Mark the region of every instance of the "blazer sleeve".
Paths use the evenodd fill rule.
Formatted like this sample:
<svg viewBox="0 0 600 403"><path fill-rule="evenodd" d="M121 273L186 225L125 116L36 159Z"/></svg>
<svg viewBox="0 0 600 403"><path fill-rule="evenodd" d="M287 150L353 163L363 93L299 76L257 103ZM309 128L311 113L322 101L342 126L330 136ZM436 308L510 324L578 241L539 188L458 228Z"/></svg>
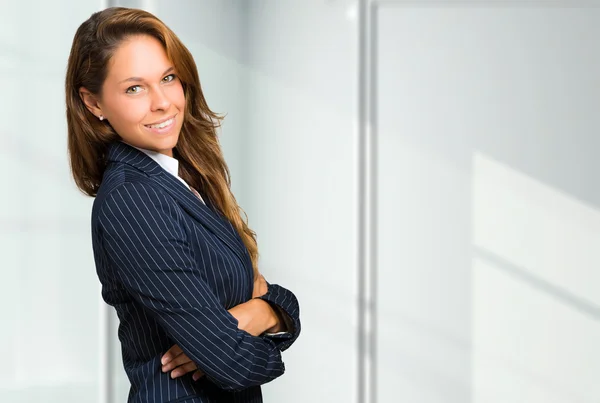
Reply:
<svg viewBox="0 0 600 403"><path fill-rule="evenodd" d="M300 310L298 301L296 297L292 292L281 286L276 284L271 284L267 282L268 289L266 294L258 298L262 299L269 303L282 314L287 328L285 332L274 334L265 334L265 337L268 337L275 342L280 351L284 351L292 345L298 337L301 331L300 314Z"/></svg>
<svg viewBox="0 0 600 403"><path fill-rule="evenodd" d="M144 182L127 182L112 190L103 201L98 214L98 229L108 258L119 278L132 295L159 323L190 359L194 361L210 380L224 390L239 390L266 383L283 374L285 369L279 350L274 341L263 337L256 337L238 328L238 322L221 304L201 275L197 266L202 263L195 260L185 230L182 211L173 199L153 184Z"/></svg>

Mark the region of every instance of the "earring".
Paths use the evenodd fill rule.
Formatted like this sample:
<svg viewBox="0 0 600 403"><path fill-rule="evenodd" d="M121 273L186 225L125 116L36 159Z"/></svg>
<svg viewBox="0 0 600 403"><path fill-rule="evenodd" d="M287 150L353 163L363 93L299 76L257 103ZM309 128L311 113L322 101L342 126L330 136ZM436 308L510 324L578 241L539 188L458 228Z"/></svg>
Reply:
<svg viewBox="0 0 600 403"><path fill-rule="evenodd" d="M102 115L100 115L99 118L100 121L103 121L104 120L104 116Z"/></svg>

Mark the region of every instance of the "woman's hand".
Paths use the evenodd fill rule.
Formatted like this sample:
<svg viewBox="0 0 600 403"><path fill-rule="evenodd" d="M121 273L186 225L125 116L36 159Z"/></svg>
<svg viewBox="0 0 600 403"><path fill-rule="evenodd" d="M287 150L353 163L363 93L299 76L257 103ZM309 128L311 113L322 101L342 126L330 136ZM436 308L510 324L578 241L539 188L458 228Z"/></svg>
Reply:
<svg viewBox="0 0 600 403"><path fill-rule="evenodd" d="M268 314L274 316L274 322L272 319L273 326L265 330L265 332L270 332L275 333L284 330L285 326L283 318L267 303L268 306L267 309ZM254 283L252 299L260 297L264 295L268 292L268 285L264 277L260 273ZM238 326L240 328L247 331L247 330L243 328ZM250 332L249 333L254 335L254 333Z"/></svg>
<svg viewBox="0 0 600 403"><path fill-rule="evenodd" d="M165 372L172 370L171 375L173 379L194 371L193 380L196 381L205 375L201 370L198 369L196 365L181 349L178 345L174 345L161 357L162 371Z"/></svg>
<svg viewBox="0 0 600 403"><path fill-rule="evenodd" d="M274 310L269 303L261 299L252 299L249 301L233 307L228 312L238 320L238 328L247 332L254 336L258 336L267 331L271 332L276 331L281 327L279 318Z"/></svg>

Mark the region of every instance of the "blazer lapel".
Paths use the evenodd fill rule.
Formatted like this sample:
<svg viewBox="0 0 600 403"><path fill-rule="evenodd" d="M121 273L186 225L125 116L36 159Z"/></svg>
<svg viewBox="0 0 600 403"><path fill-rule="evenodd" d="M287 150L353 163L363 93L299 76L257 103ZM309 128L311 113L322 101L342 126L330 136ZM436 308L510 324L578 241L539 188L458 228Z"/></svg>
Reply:
<svg viewBox="0 0 600 403"><path fill-rule="evenodd" d="M176 200L177 200L186 212L206 227L222 241L244 262L248 259L245 252L247 248L231 223L205 198L206 205L193 194L182 182L166 171L155 161L142 152L120 141L118 141L109 145L107 160L129 164L144 172L158 184Z"/></svg>

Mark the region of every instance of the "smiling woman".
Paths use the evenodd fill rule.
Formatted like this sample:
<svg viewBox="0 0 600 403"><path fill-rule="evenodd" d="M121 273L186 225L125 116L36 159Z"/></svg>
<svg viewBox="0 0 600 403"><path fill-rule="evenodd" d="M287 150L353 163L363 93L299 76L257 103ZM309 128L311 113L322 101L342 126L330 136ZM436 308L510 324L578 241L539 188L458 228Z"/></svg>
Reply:
<svg viewBox="0 0 600 403"><path fill-rule="evenodd" d="M137 35L124 40L114 53L109 66L108 73L103 85L101 100L83 86L78 89L80 94L90 112L97 116L107 120L123 141L134 146L159 152L173 158L172 150L176 145L183 122L185 109L185 98L182 85L175 72L161 43L150 35Z"/></svg>
<svg viewBox="0 0 600 403"><path fill-rule="evenodd" d="M85 194L95 197L92 212L92 241L95 261L104 300L115 308L120 321L119 333L125 370L131 382L129 402L262 402L260 385L279 377L284 371L281 353L295 341L300 332L299 304L292 292L276 284L269 284L259 272L256 236L241 217L241 211L230 189L229 172L221 151L216 130L221 118L209 109L202 93L195 63L190 53L173 32L152 14L136 9L110 8L94 14L80 26L75 35L69 59L66 80L68 147L72 173L77 185Z"/></svg>

